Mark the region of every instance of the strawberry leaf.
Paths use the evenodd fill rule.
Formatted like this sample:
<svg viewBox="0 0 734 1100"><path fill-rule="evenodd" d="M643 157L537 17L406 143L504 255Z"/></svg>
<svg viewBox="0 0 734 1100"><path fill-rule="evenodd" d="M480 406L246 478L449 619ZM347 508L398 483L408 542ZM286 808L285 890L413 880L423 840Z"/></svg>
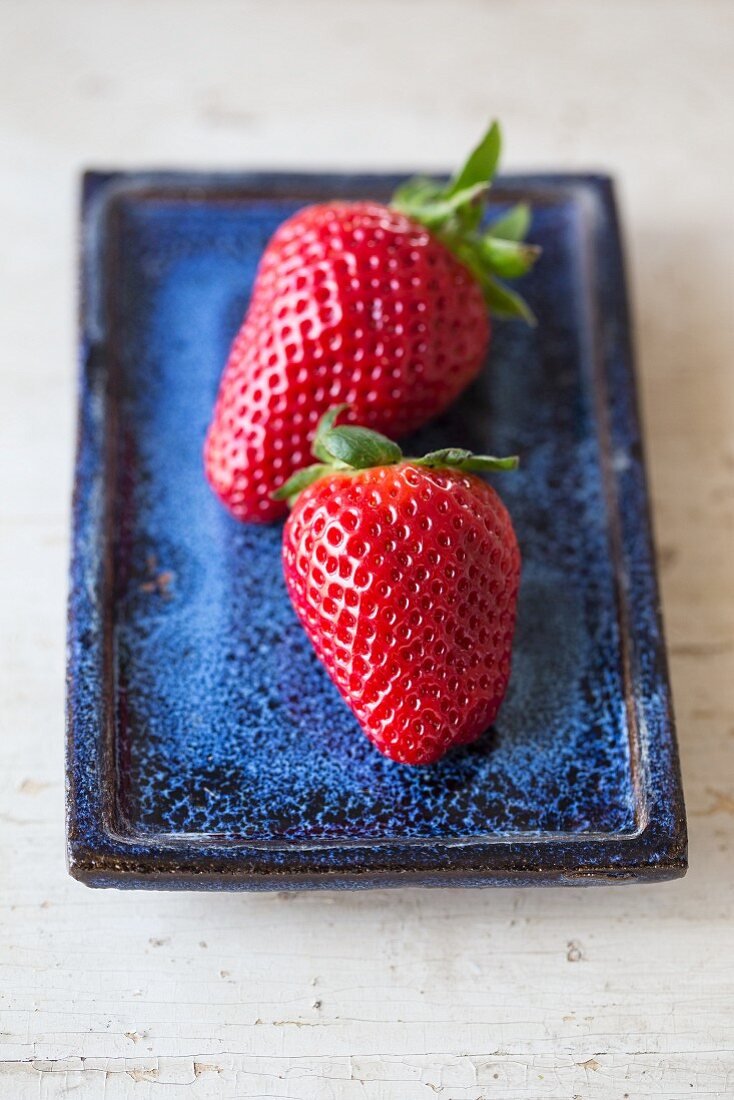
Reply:
<svg viewBox="0 0 734 1100"><path fill-rule="evenodd" d="M344 403L331 408L320 418L317 428L316 433L312 447L312 452L314 457L327 464L332 461L332 456L328 450L323 446L323 438L333 427L338 416L349 407Z"/></svg>
<svg viewBox="0 0 734 1100"><path fill-rule="evenodd" d="M435 201L443 195L445 189L443 185L423 177L413 177L401 184L392 196L391 206L407 214L409 210L421 207L427 203Z"/></svg>
<svg viewBox="0 0 734 1100"><path fill-rule="evenodd" d="M377 466L392 465L402 458L401 448L395 443L379 433L363 427L343 426L330 429L321 438L321 446L332 458L354 469L363 469Z"/></svg>
<svg viewBox="0 0 734 1100"><path fill-rule="evenodd" d="M519 465L519 457L515 455L511 456L500 457L481 455L471 455L459 463L455 468L472 472L494 472L511 471L517 469Z"/></svg>
<svg viewBox="0 0 734 1100"><path fill-rule="evenodd" d="M541 251L539 247L496 237L490 232L481 238L478 244L478 251L493 273L503 278L514 278L522 276L530 270Z"/></svg>
<svg viewBox="0 0 734 1100"><path fill-rule="evenodd" d="M481 221L481 206L478 200L488 191L488 182L479 182L446 197L440 194L430 199L425 198L425 192L416 192L412 198L394 199L392 205L401 212L418 221L429 229L440 229L455 215L468 214L470 209L476 210Z"/></svg>
<svg viewBox="0 0 734 1100"><path fill-rule="evenodd" d="M540 249L521 243L529 227L530 209L526 203L519 203L497 219L485 232L481 231L484 203L498 164L501 147L501 135L498 123L494 121L463 166L446 186L421 177L409 180L396 191L392 203L393 207L426 227L470 271L482 288L489 309L500 317L520 317L530 324L535 324L534 315L522 298L498 282L496 277L509 279L525 275L540 254Z"/></svg>
<svg viewBox="0 0 734 1100"><path fill-rule="evenodd" d="M336 419L347 406L342 404L331 409L321 418L312 450L321 461L298 471L272 495L274 500L287 500L291 506L302 491L323 477L335 473L351 475L368 468L395 465L402 462L430 468L449 468L473 472L510 470L516 468L518 461L516 456L500 458L474 454L467 449L451 447L432 452L420 458L404 458L400 447L382 434L364 427L348 425L334 426Z"/></svg>
<svg viewBox="0 0 734 1100"><path fill-rule="evenodd" d="M293 475L277 490L271 495L273 500L292 502L302 491L325 475L333 471L333 467L326 464L314 464L300 470Z"/></svg>
<svg viewBox="0 0 734 1100"><path fill-rule="evenodd" d="M525 203L519 203L513 207L506 213L490 224L488 231L493 237L516 242L522 241L526 236L531 222L531 211L529 205Z"/></svg>
<svg viewBox="0 0 734 1100"><path fill-rule="evenodd" d="M426 455L418 459L405 459L415 465L419 465L431 468L451 468L471 472L496 472L516 469L519 463L518 456L510 456L499 458L494 456L476 455L467 450L456 448L446 448Z"/></svg>
<svg viewBox="0 0 734 1100"><path fill-rule="evenodd" d="M489 186L494 175L498 164L501 150L501 134L498 122L494 120L481 140L450 184L447 193L448 198L479 183Z"/></svg>
<svg viewBox="0 0 734 1100"><path fill-rule="evenodd" d="M492 277L487 275L482 281L482 285L486 302L493 314L508 319L515 318L524 319L530 326L535 326L537 322L535 316L530 308L521 296Z"/></svg>
<svg viewBox="0 0 734 1100"><path fill-rule="evenodd" d="M444 448L427 454L419 459L411 460L421 465L438 467L443 466L451 466L456 465L472 456L472 452L468 450L460 448Z"/></svg>

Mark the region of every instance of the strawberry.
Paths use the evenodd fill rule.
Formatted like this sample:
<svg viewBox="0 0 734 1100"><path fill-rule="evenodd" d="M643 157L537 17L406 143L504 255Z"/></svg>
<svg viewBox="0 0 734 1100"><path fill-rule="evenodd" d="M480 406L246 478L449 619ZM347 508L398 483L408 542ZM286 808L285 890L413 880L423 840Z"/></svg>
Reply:
<svg viewBox="0 0 734 1100"><path fill-rule="evenodd" d="M449 748L474 741L494 721L508 684L520 570L520 556L510 516L496 492L474 471L512 469L516 458L497 459L454 448L436 452L419 459L404 458L398 446L380 434L356 426L333 427L339 407L322 418L313 450L320 463L298 471L277 495L295 502L283 532L283 562L286 585L292 604L318 656L370 740L391 760L412 764L435 763Z"/></svg>
<svg viewBox="0 0 734 1100"><path fill-rule="evenodd" d="M539 250L521 243L529 223L529 209L521 204L481 231L482 207L499 157L500 133L495 123L449 185L413 179L398 190L390 207L376 202L333 202L304 208L279 227L263 254L246 317L229 354L205 447L205 471L215 492L239 520L274 521L286 509L271 494L305 463L321 415L334 404L348 402L350 420L396 437L406 434L444 410L479 372L489 346L490 328L487 306L498 316L533 317L523 301L495 278L523 274Z"/></svg>

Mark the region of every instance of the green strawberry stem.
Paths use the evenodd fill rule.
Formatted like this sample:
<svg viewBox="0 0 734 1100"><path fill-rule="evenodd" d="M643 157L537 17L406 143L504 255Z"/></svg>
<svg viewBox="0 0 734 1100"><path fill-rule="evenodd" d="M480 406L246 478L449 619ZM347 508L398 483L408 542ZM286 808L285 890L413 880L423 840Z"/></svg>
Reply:
<svg viewBox="0 0 734 1100"><path fill-rule="evenodd" d="M362 427L349 425L335 426L336 419L349 406L340 404L329 410L320 420L312 450L318 462L298 471L271 496L276 500L286 500L291 505L302 491L321 478L336 471L350 473L373 467L390 466L403 462L430 468L449 468L470 472L496 472L516 469L519 461L517 456L498 457L475 454L463 448L444 448L417 458L404 456L400 447L381 433Z"/></svg>
<svg viewBox="0 0 734 1100"><path fill-rule="evenodd" d="M446 184L422 178L410 179L395 192L391 206L424 225L470 270L481 286L489 309L500 317L520 317L533 326L536 320L526 301L499 280L520 277L531 268L540 253L540 248L523 242L530 224L530 208L521 202L485 228L481 227L485 203L498 164L501 148L501 131L495 120L457 174Z"/></svg>

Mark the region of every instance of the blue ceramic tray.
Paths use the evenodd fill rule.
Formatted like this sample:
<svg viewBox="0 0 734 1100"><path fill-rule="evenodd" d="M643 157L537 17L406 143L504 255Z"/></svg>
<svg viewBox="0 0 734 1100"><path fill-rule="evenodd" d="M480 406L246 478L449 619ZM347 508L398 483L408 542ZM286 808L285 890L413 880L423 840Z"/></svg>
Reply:
<svg viewBox="0 0 734 1100"><path fill-rule="evenodd" d="M365 739L316 660L290 606L280 573L280 529L241 526L229 517L204 483L201 446L228 346L242 318L261 251L279 222L304 203L332 196L388 196L397 181L389 177L92 173L84 186L80 430L76 474L68 656L68 855L71 874L92 885L221 888L362 887L408 884L527 885L659 880L684 874L686 833L647 507L620 247L611 186L606 178L562 175L505 178L493 193L497 207L526 198L534 207L533 237L545 252L522 288L540 319L534 332L517 323L497 323L488 367L463 400L407 447L412 452L458 443L479 452L521 453L521 471L497 482L515 518L524 564L512 683L497 723L478 743L431 767L414 769L384 760Z"/></svg>

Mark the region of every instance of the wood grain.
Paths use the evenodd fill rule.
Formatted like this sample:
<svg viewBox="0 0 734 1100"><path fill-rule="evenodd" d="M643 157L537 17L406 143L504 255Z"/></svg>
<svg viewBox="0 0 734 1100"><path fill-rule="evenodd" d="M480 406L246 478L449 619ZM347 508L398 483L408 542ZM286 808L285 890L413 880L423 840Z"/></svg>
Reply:
<svg viewBox="0 0 734 1100"><path fill-rule="evenodd" d="M1 376L0 611L0 1098L250 1097L478 1100L734 1097L734 938L731 933L734 826L734 358L730 108L734 95L734 11L716 0L514 2L234 3L9 0L0 7L0 202L4 216L0 271L4 322ZM576 891L403 891L356 895L277 896L94 893L66 878L63 863L63 653L69 492L74 430L74 209L77 171L84 165L435 167L457 160L491 112L504 119L510 167L601 167L619 175L637 315L643 403L691 834L690 875L666 886Z"/></svg>

